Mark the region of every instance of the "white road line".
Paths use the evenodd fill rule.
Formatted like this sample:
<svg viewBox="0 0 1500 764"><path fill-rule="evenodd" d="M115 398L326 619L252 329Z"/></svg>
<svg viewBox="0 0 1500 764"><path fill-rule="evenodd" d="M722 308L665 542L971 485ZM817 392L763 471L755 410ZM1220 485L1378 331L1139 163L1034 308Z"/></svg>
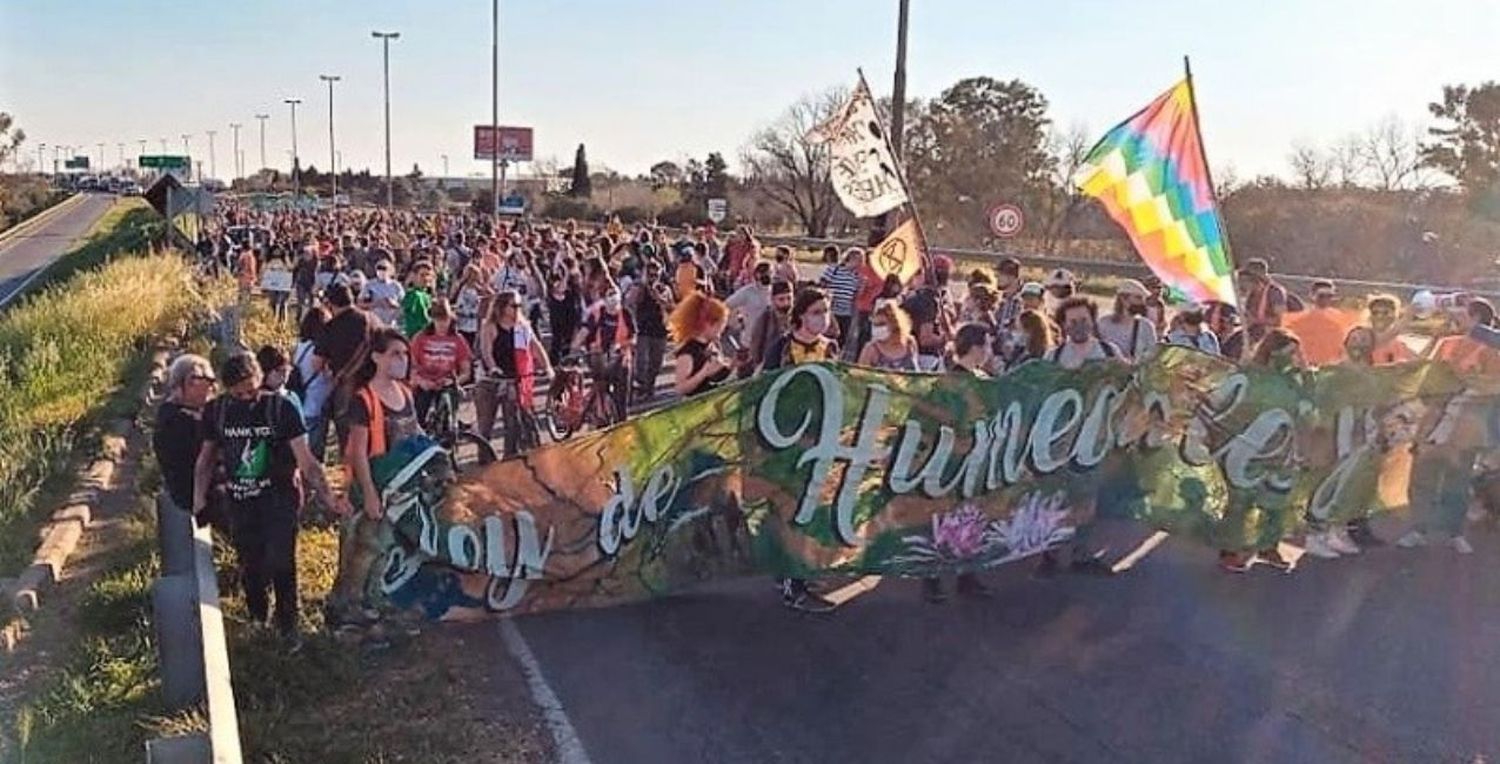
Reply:
<svg viewBox="0 0 1500 764"><path fill-rule="evenodd" d="M533 700L540 709L554 740L558 764L592 764L573 726L555 693L544 677L539 664L519 630L511 619L501 619L500 624L501 636L508 650L520 665L529 685Z"/></svg>

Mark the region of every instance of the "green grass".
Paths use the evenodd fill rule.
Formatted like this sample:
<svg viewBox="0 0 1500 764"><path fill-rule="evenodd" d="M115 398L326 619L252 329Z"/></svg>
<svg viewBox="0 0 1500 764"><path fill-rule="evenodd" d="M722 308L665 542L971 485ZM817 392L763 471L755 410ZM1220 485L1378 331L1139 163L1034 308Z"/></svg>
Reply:
<svg viewBox="0 0 1500 764"><path fill-rule="evenodd" d="M177 256L125 256L128 247L143 243L149 214L134 203L114 207L89 242L68 255L44 278L53 283L0 314L0 575L12 575L29 561L45 499L66 491L69 474L96 449L98 424L121 409L125 382L141 375L152 338L174 328L193 311L197 297L188 285L189 267Z"/></svg>

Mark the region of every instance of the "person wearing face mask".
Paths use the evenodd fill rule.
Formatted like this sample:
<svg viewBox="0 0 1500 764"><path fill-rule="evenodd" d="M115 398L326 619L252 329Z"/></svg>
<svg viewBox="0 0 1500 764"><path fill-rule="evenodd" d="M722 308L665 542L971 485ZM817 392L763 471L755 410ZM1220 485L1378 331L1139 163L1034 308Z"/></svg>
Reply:
<svg viewBox="0 0 1500 764"><path fill-rule="evenodd" d="M747 345L750 333L760 320L763 314L770 309L772 277L773 268L770 263L761 261L752 268L753 277L751 282L739 288L724 301L730 312L730 330L743 339L740 345Z"/></svg>
<svg viewBox="0 0 1500 764"><path fill-rule="evenodd" d="M917 355L918 351L917 344L911 333L911 320L905 310L889 301L877 307L871 317L870 330L871 338L860 353L856 363L865 367L896 371L918 371Z"/></svg>
<svg viewBox="0 0 1500 764"><path fill-rule="evenodd" d="M412 338L410 347L415 408L419 422L425 422L432 405L445 390L453 389L471 376L472 364L471 345L456 330L452 306L446 298L437 298L431 308L431 324Z"/></svg>
<svg viewBox="0 0 1500 764"><path fill-rule="evenodd" d="M1066 369L1077 369L1087 362L1105 360L1123 361L1120 350L1112 343L1100 339L1097 334L1096 325L1097 308L1088 298L1074 297L1063 302L1058 309L1055 322L1062 327L1066 341L1052 350L1047 359Z"/></svg>
<svg viewBox="0 0 1500 764"><path fill-rule="evenodd" d="M615 417L623 419L627 411L631 371L636 333L634 317L622 304L621 292L612 285L602 299L589 307L584 316L583 325L575 336L573 348L576 352L586 352L596 383L606 385L615 404Z"/></svg>
<svg viewBox="0 0 1500 764"><path fill-rule="evenodd" d="M1182 308L1178 314L1176 326L1167 333L1165 340L1168 344L1190 347L1212 355L1220 355L1220 345L1217 337L1213 331L1205 326L1203 305L1191 304Z"/></svg>
<svg viewBox="0 0 1500 764"><path fill-rule="evenodd" d="M834 360L838 354L838 343L824 335L830 324L830 306L827 294L821 289L809 287L799 291L793 300L789 317L790 329L771 346L761 364L762 371L771 371L798 364ZM836 605L811 588L805 579L777 578L782 595L782 604L790 609L813 613L827 613L835 609Z"/></svg>
<svg viewBox="0 0 1500 764"><path fill-rule="evenodd" d="M674 305L670 288L663 282L660 264L655 259L646 261L643 278L632 283L626 293L625 303L634 315L638 332L634 373L636 398L640 400L648 400L654 395L657 378L663 368L669 333L666 316L673 310Z"/></svg>
<svg viewBox="0 0 1500 764"><path fill-rule="evenodd" d="M408 341L398 330L388 327L376 331L371 337L369 354L354 376L348 419L348 432L343 448L345 468L352 485L360 486L363 516L371 520L378 520L385 514L370 468L370 460L387 452L399 442L422 432L416 415L413 395L406 383L410 367L410 349Z"/></svg>
<svg viewBox="0 0 1500 764"><path fill-rule="evenodd" d="M429 313L436 287L436 276L434 268L429 261L417 261L412 268L412 285L406 292L401 303L401 328L406 337L413 337L430 323Z"/></svg>
<svg viewBox="0 0 1500 764"><path fill-rule="evenodd" d="M300 414L287 398L263 389L261 369L252 354L240 352L227 359L220 374L228 394L207 403L202 414L202 443L194 466L193 511L196 516L206 511L216 470L224 475L225 509L237 555L246 602L252 620L263 623L270 619L269 592L275 590L274 622L289 652L301 648L297 630L296 541L301 497L297 487L298 471L327 509L347 510L331 492L321 465L308 446Z"/></svg>
<svg viewBox="0 0 1500 764"><path fill-rule="evenodd" d="M691 397L714 389L729 379L732 369L731 363L721 353L719 341L728 320L728 310L722 301L700 294L693 294L676 306L668 321L672 339L678 344L674 369L674 388L679 396Z"/></svg>
<svg viewBox="0 0 1500 764"><path fill-rule="evenodd" d="M306 427L306 420L300 396L286 387L292 373L291 359L285 350L273 345L264 345L255 354L257 362L263 371L263 389L283 397L295 406Z"/></svg>
<svg viewBox="0 0 1500 764"><path fill-rule="evenodd" d="M393 264L388 260L382 260L374 265L375 278L364 284L362 290L351 288L351 292L357 295L359 300L384 326L400 326L401 308L406 291L401 283L393 278Z"/></svg>
<svg viewBox="0 0 1500 764"><path fill-rule="evenodd" d="M1108 315L1098 320L1097 329L1100 339L1116 346L1128 362L1138 361L1157 344L1158 336L1155 327L1146 316L1149 291L1138 281L1126 278L1117 285L1113 311Z"/></svg>
<svg viewBox="0 0 1500 764"><path fill-rule="evenodd" d="M1024 364L1032 361L1045 360L1056 345L1056 334L1053 324L1037 310L1026 310L1019 315L1015 323L1017 328L1010 342L1012 353L1004 365L1007 370L1017 368Z"/></svg>

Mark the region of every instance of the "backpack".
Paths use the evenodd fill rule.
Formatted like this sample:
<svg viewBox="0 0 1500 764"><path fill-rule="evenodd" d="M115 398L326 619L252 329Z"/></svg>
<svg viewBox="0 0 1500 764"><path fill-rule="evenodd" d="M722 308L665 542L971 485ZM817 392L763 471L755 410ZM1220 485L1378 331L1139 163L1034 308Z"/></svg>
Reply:
<svg viewBox="0 0 1500 764"><path fill-rule="evenodd" d="M312 379L305 379L301 369L303 360L313 351L314 343L308 342L304 347L303 351L295 356L292 361L292 369L285 384L287 390L297 395L299 399L305 399L307 385L321 373L315 374Z"/></svg>

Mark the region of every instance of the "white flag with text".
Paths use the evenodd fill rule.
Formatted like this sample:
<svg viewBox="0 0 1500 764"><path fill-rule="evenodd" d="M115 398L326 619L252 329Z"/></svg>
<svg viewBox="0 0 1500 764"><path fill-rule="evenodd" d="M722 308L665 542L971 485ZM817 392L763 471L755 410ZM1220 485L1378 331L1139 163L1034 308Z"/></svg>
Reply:
<svg viewBox="0 0 1500 764"><path fill-rule="evenodd" d="M828 145L831 162L830 179L840 200L856 217L872 217L889 211L907 202L908 198L902 183L871 94L861 78L849 101L827 120L810 130L804 138L810 143Z"/></svg>

